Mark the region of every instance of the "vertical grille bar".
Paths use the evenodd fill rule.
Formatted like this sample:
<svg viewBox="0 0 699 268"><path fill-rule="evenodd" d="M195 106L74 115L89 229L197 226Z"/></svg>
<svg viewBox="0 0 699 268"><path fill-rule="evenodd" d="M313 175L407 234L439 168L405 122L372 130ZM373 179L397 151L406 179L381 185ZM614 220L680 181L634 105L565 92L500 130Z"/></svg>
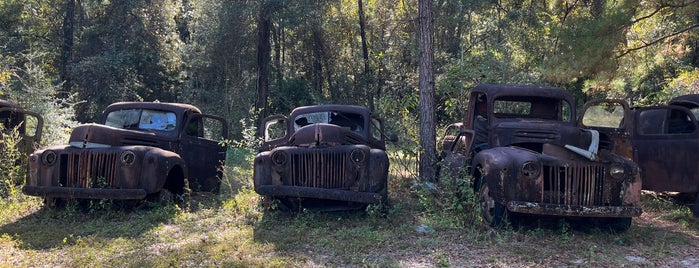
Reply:
<svg viewBox="0 0 699 268"><path fill-rule="evenodd" d="M65 166L66 170L66 187L89 188L104 188L115 187L115 179L119 158L117 152L106 153L86 151L70 154L66 157L67 162Z"/></svg>
<svg viewBox="0 0 699 268"><path fill-rule="evenodd" d="M341 152L310 151L297 153L292 155L290 163L291 166L290 179L291 186L298 186L320 188L328 188L335 189L344 187L346 164L347 157L345 153Z"/></svg>
<svg viewBox="0 0 699 268"><path fill-rule="evenodd" d="M575 163L568 166L545 166L544 179L544 197L543 201L548 203L568 205L582 205L587 206L602 205L603 195L604 177L606 173L603 165L583 165Z"/></svg>

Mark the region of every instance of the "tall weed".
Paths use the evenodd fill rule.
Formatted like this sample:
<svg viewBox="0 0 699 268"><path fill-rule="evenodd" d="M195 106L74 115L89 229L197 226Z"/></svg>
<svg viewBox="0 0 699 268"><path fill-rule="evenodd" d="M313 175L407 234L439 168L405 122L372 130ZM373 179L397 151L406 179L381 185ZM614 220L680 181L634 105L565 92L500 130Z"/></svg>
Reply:
<svg viewBox="0 0 699 268"><path fill-rule="evenodd" d="M15 195L23 182L26 172L22 165L24 156L18 147L21 138L16 128L8 131L0 129L0 149L3 153L0 156L0 197L7 197Z"/></svg>

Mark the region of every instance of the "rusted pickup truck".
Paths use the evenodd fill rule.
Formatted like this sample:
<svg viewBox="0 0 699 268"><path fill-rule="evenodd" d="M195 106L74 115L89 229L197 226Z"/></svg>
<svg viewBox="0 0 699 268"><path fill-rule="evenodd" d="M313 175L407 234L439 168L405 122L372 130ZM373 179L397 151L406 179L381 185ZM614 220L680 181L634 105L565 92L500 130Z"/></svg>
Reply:
<svg viewBox="0 0 699 268"><path fill-rule="evenodd" d="M254 189L258 194L279 200L290 209L306 208L327 210L344 209L358 209L370 204L379 204L387 201L387 184L389 161L387 156L382 121L363 107L346 105L318 105L295 108L288 117L281 115L270 116L262 120L260 129L264 137L264 142L254 162Z"/></svg>
<svg viewBox="0 0 699 268"><path fill-rule="evenodd" d="M457 134L447 132L442 144L444 166L452 178L469 177L477 194L483 220L492 227L500 226L505 218L513 219L517 214L529 214L571 217L592 217L604 222L614 229L625 230L630 226L632 218L642 213L639 203L641 192L641 180L638 166L627 158L613 153L628 139L628 105L622 101L609 101L589 104L580 123L576 119L576 106L573 96L563 89L548 87L480 84L470 92L468 109L462 125L451 125L461 127Z"/></svg>
<svg viewBox="0 0 699 268"><path fill-rule="evenodd" d="M17 145L17 149L21 152L27 155L34 151L35 146L37 146L41 139L43 126L43 119L39 114L23 109L16 103L5 100L0 100L0 131L7 133L16 129L20 137L20 141Z"/></svg>
<svg viewBox="0 0 699 268"><path fill-rule="evenodd" d="M44 197L49 206L70 199L98 199L137 200L152 197L172 200L173 196L183 194L187 188L200 191L217 191L220 186L221 167L224 163L226 150L219 141L228 137L228 123L220 117L204 114L196 107L188 104L147 102L124 102L110 105L103 113L100 124L84 124L73 129L68 144L36 150L29 158L29 175L23 190L25 194Z"/></svg>
<svg viewBox="0 0 699 268"><path fill-rule="evenodd" d="M697 154L699 150L699 125L697 121L699 114L699 94L689 94L672 99L666 106L635 108L633 114L633 122L634 130L632 139L633 147L633 160L639 164L643 181L643 189L661 192L673 192L688 193L698 197L692 209L694 216L699 218L699 164L697 160Z"/></svg>

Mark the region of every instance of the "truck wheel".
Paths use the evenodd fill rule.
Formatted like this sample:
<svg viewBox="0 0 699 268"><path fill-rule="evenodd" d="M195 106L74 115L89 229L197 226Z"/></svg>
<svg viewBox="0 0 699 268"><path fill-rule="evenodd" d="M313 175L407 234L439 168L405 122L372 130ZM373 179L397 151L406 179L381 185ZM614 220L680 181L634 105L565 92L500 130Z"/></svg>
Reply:
<svg viewBox="0 0 699 268"><path fill-rule="evenodd" d="M44 204L49 207L54 208L63 208L66 206L67 202L67 200L60 198L49 197L45 197L44 200Z"/></svg>
<svg viewBox="0 0 699 268"><path fill-rule="evenodd" d="M481 216L485 223L492 227L500 227L506 214L506 208L501 204L495 201L493 197L491 196L489 187L487 182L482 182L479 192L478 200L481 213Z"/></svg>
<svg viewBox="0 0 699 268"><path fill-rule="evenodd" d="M159 192L158 197L158 201L162 203L172 203L174 200L174 194L168 190L164 188Z"/></svg>
<svg viewBox="0 0 699 268"><path fill-rule="evenodd" d="M627 231L630 227L632 222L632 218L630 217L625 217L623 218L610 218L605 221L609 229L616 232L623 232Z"/></svg>

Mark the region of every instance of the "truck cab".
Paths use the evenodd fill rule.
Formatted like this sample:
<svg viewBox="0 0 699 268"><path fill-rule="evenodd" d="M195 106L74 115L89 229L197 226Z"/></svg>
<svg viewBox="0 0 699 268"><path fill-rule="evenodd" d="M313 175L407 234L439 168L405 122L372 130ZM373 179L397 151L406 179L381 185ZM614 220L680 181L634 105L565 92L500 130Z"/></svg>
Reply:
<svg viewBox="0 0 699 268"><path fill-rule="evenodd" d="M73 129L67 145L54 146L35 151L29 158L29 177L23 189L25 194L44 197L48 204L69 199L98 199L139 200L150 196L165 197L184 194L188 190L218 192L226 149L220 142L228 137L228 123L220 117L204 114L196 107L188 104L148 102L122 102L109 105L103 113L101 122L81 125Z"/></svg>
<svg viewBox="0 0 699 268"><path fill-rule="evenodd" d="M628 137L628 105L622 101L603 101L586 106L584 115L578 120L575 100L569 92L559 88L521 85L480 84L470 92L468 107L458 137L441 154L452 178L470 176L472 185L477 193L482 217L490 226L499 226L505 218L519 214L546 215L568 217L590 217L606 219L617 229L625 230L631 225L631 218L641 214L640 201L641 182L638 165L627 158L616 154L620 141Z"/></svg>
<svg viewBox="0 0 699 268"><path fill-rule="evenodd" d="M309 208L323 210L359 209L369 204L382 204L388 200L387 181L389 164L383 132L383 122L364 107L348 105L315 105L295 108L289 116L275 115L263 119L260 127L264 141L254 161L254 189L258 194L278 200L290 209Z"/></svg>

